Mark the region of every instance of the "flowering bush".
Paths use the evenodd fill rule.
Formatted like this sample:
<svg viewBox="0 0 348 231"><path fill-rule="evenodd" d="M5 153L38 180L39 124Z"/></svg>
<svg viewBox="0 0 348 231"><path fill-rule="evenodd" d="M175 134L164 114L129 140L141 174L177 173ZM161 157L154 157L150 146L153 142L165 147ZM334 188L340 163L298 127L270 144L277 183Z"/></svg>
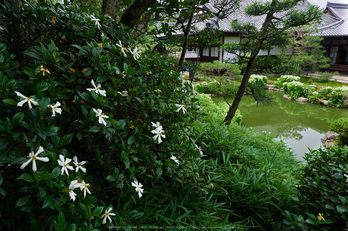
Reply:
<svg viewBox="0 0 348 231"><path fill-rule="evenodd" d="M347 148L332 147L327 150L322 149L316 150L311 150L305 156L306 164L300 174L300 181L297 187L299 200L298 206L300 207L300 215L287 212L283 213L285 217L284 222L287 226L286 230L344 230L347 226L348 217L347 216L348 209L347 205L348 189L348 168L347 164L348 152Z"/></svg>
<svg viewBox="0 0 348 231"><path fill-rule="evenodd" d="M120 28L109 28L111 18L89 13L70 5L29 2L24 2L20 13L7 5L0 9L4 20L13 23L0 25L0 107L0 157L1 161L0 192L0 212L4 229L13 229L68 230L72 229L91 230L104 225L111 228L115 225L158 224L165 222L180 224L184 221L170 221L164 207L160 210L157 204L167 206L164 202L173 197L183 205L182 191L190 193L197 203L206 202L207 196L200 196L201 189L205 187L204 178L198 178L186 169L193 160L199 164L201 150L196 149L195 140L190 138L184 129L201 113L191 85L183 82L179 73L171 70L172 65L168 59L150 51L138 51L136 41ZM11 27L22 27L23 47L12 47L13 36ZM200 222L213 224L222 218L205 219L206 212ZM201 210L186 217L195 220ZM185 211L177 207L178 214ZM154 129L153 125L162 124ZM174 155L177 161L171 160ZM191 206L193 210L199 209Z"/></svg>
<svg viewBox="0 0 348 231"><path fill-rule="evenodd" d="M298 82L287 82L283 84L284 92L285 94L289 95L292 99L296 99L300 97L307 97L315 90L314 87L308 86L302 83Z"/></svg>
<svg viewBox="0 0 348 231"><path fill-rule="evenodd" d="M258 75L252 74L250 77L249 82L248 82L251 87L255 87L257 84L260 88L264 88L267 84L267 77L262 75Z"/></svg>
<svg viewBox="0 0 348 231"><path fill-rule="evenodd" d="M299 82L300 78L301 77L289 75L282 75L274 84L276 88L282 88L284 84L284 83L293 82Z"/></svg>

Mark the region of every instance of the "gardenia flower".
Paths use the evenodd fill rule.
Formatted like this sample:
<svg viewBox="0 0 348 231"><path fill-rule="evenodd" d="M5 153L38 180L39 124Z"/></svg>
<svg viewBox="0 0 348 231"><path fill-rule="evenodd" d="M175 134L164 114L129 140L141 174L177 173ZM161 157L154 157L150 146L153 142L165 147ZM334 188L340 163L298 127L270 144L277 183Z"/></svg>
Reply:
<svg viewBox="0 0 348 231"><path fill-rule="evenodd" d="M130 49L129 50L131 54L132 54L134 59L137 60L139 57L140 59L140 57L139 53L142 51L138 51L136 46L133 51Z"/></svg>
<svg viewBox="0 0 348 231"><path fill-rule="evenodd" d="M127 57L126 53L124 52L127 51L127 48L123 47L123 46L120 40L119 41L118 45L116 42L116 46L120 48L122 53L123 53L124 57Z"/></svg>
<svg viewBox="0 0 348 231"><path fill-rule="evenodd" d="M159 127L157 128L156 129L151 131L151 132L156 135L152 138L155 140L159 139L158 140L158 144L160 144L162 141L161 137L165 138L164 131L162 128L163 127Z"/></svg>
<svg viewBox="0 0 348 231"><path fill-rule="evenodd" d="M43 76L45 76L45 72L48 72L46 73L51 74L49 70L47 68L43 68L43 65L40 66L40 71L38 72L42 71L43 72Z"/></svg>
<svg viewBox="0 0 348 231"><path fill-rule="evenodd" d="M24 105L22 104L28 103L29 110L30 109L32 108L31 104L35 105L36 107L38 104L32 97L34 96L27 97L20 93L16 91L15 92L17 95L18 96L22 98L23 100L18 103L17 106L21 107Z"/></svg>
<svg viewBox="0 0 348 231"><path fill-rule="evenodd" d="M73 162L76 167L75 171L78 172L79 169L82 169L80 170L86 173L86 168L81 165L83 165L87 162L86 161L78 162L78 160L76 156L75 157L74 155Z"/></svg>
<svg viewBox="0 0 348 231"><path fill-rule="evenodd" d="M69 177L69 174L68 169L73 170L75 169L71 166L69 166L69 164L71 161L71 159L67 158L64 160L64 156L63 155L59 155L59 159L61 160L58 160L58 164L62 167L61 171L61 175L65 174L63 173L66 172L66 173Z"/></svg>
<svg viewBox="0 0 348 231"><path fill-rule="evenodd" d="M82 181L80 186L81 192L83 189L84 193L84 197L86 197L86 193L87 191L90 195L91 194L88 188L89 186L90 188L90 185L85 183L86 182Z"/></svg>
<svg viewBox="0 0 348 231"><path fill-rule="evenodd" d="M317 218L320 222L321 220L325 221L324 216L323 218L323 213L319 213L319 216L318 214Z"/></svg>
<svg viewBox="0 0 348 231"><path fill-rule="evenodd" d="M97 95L98 94L99 94L105 97L106 97L106 91L104 90L99 89L101 88L101 84L98 84L97 87L92 79L91 82L94 88L87 88L88 91L95 91Z"/></svg>
<svg viewBox="0 0 348 231"><path fill-rule="evenodd" d="M142 187L143 186L140 182L139 184L138 181L135 181L130 184L134 187L135 187L136 192L138 192L139 199L140 198L142 197L142 194L144 190Z"/></svg>
<svg viewBox="0 0 348 231"><path fill-rule="evenodd" d="M102 118L109 118L109 116L104 115L104 112L103 114L101 109L97 109L97 110L93 108L92 108L95 113L96 113L96 117L98 117L98 121L99 123L104 125L105 127L106 125L106 121Z"/></svg>
<svg viewBox="0 0 348 231"><path fill-rule="evenodd" d="M178 108L179 107L176 111L177 112L179 112L181 109L184 115L186 112L185 105L175 104Z"/></svg>
<svg viewBox="0 0 348 231"><path fill-rule="evenodd" d="M37 171L36 160L42 161L44 162L48 162L49 160L49 158L47 157L38 157L37 155L43 152L44 150L42 146L41 145L35 155L33 151L30 152L28 158L30 159L24 163L19 167L22 169L24 169L31 161L32 163L32 169L34 172Z"/></svg>
<svg viewBox="0 0 348 231"><path fill-rule="evenodd" d="M170 159L174 160L177 164L179 164L179 160L174 156L172 155Z"/></svg>
<svg viewBox="0 0 348 231"><path fill-rule="evenodd" d="M163 128L161 124L157 121L156 123L151 122L152 126L156 128L156 129L160 129L163 130Z"/></svg>
<svg viewBox="0 0 348 231"><path fill-rule="evenodd" d="M115 213L111 213L109 212L113 209L111 208L107 209L109 210L105 210L105 213L100 217L103 218L104 218L102 222L102 224L105 224L106 222L107 217L111 223L112 221L110 217L111 216L115 216Z"/></svg>
<svg viewBox="0 0 348 231"><path fill-rule="evenodd" d="M128 91L121 91L123 92L118 92L118 94L121 94L123 96L128 96Z"/></svg>
<svg viewBox="0 0 348 231"><path fill-rule="evenodd" d="M94 17L96 16L92 15L91 15L91 21L94 21L96 26L97 26L99 30L101 26L101 24L99 23L100 21L101 20Z"/></svg>
<svg viewBox="0 0 348 231"><path fill-rule="evenodd" d="M203 155L203 152L201 146L200 148L197 144L195 145L197 150L198 150L201 155Z"/></svg>
<svg viewBox="0 0 348 231"><path fill-rule="evenodd" d="M71 182L69 186L69 195L71 200L75 201L76 197L77 194L73 191L75 188L79 188L81 185L81 183L78 183L78 180L75 180L71 181Z"/></svg>
<svg viewBox="0 0 348 231"><path fill-rule="evenodd" d="M348 175L346 174L343 175L347 178L346 181L347 183L348 181Z"/></svg>
<svg viewBox="0 0 348 231"><path fill-rule="evenodd" d="M54 105L48 105L48 108L49 106L52 110L52 117L55 117L55 113L61 114L62 113L62 109L57 107L61 106L61 104L62 103L58 102Z"/></svg>

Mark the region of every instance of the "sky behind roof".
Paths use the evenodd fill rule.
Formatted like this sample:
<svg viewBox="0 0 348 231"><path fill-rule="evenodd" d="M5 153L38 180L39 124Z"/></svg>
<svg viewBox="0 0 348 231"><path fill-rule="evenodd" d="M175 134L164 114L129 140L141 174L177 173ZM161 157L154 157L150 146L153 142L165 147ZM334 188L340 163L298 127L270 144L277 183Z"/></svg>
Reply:
<svg viewBox="0 0 348 231"><path fill-rule="evenodd" d="M325 8L327 3L327 2L338 3L344 3L348 4L348 0L308 0L308 2L311 2L309 3L317 5L321 8Z"/></svg>

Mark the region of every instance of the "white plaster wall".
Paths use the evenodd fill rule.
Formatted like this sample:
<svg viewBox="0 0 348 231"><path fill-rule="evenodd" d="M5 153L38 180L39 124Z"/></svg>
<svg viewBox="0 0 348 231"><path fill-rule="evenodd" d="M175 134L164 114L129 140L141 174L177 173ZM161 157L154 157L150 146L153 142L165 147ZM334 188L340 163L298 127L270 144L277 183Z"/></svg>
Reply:
<svg viewBox="0 0 348 231"><path fill-rule="evenodd" d="M231 43L239 43L240 41L240 37L236 36L226 36L224 39L224 44ZM230 53L226 51L223 51L224 53L223 59L225 60L230 59L235 59L238 57L234 54ZM221 59L220 62L222 61Z"/></svg>

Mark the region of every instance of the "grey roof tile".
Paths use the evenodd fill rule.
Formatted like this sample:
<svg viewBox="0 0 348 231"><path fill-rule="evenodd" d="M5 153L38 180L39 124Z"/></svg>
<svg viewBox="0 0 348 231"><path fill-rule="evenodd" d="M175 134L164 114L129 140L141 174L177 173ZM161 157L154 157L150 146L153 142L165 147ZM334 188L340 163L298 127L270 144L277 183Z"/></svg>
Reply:
<svg viewBox="0 0 348 231"><path fill-rule="evenodd" d="M319 27L319 33L316 35L320 35L325 37L340 36L348 36L348 4L334 3L328 2L327 7L326 9L330 11L334 16L326 15L323 18L323 20Z"/></svg>

